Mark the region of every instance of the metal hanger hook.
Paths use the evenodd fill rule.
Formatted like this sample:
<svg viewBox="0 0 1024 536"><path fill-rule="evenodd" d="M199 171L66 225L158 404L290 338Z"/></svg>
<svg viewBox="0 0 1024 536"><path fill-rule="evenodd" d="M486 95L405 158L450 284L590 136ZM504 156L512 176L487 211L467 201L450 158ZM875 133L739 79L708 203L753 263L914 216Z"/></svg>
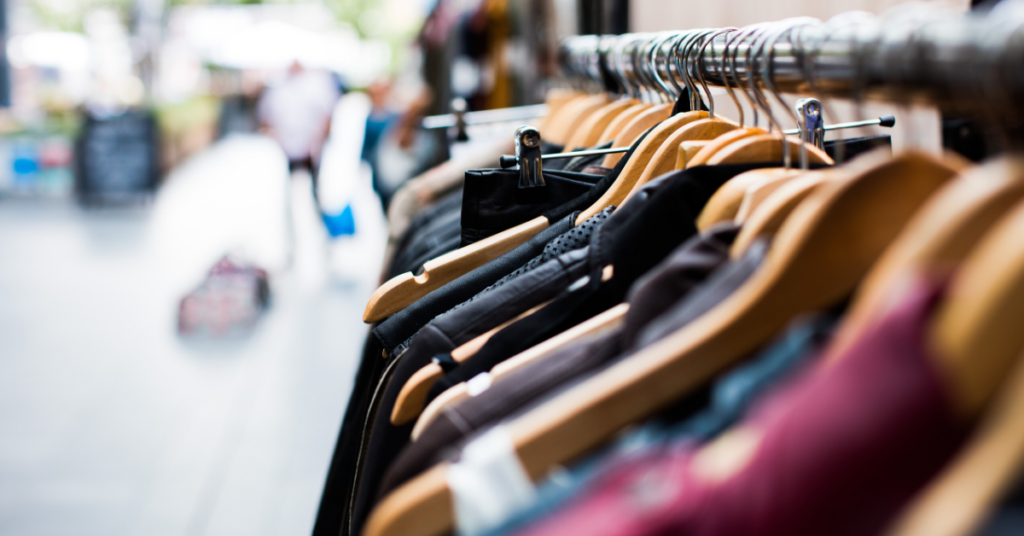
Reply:
<svg viewBox="0 0 1024 536"><path fill-rule="evenodd" d="M713 119L715 116L715 111L714 100L704 76L705 67L704 66L705 50L714 40L718 36L738 30L735 28L726 28L714 32L707 36L703 37L703 43L700 48L698 53L697 68L697 72L698 78L707 96L709 103L709 118Z"/></svg>

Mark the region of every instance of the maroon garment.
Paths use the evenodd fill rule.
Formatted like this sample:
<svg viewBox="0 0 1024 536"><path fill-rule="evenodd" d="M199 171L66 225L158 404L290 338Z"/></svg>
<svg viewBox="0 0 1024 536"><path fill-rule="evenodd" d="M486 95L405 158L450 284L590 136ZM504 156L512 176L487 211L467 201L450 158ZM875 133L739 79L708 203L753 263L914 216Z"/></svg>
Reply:
<svg viewBox="0 0 1024 536"><path fill-rule="evenodd" d="M953 454L967 431L956 420L923 343L929 315L939 295L936 285L921 283L900 306L887 315L837 362L822 363L782 386L760 404L740 427L762 434L746 463L717 483L697 475L695 459L700 452L677 444L625 461L561 510L527 525L519 534L538 536L574 534L606 535L767 536L860 536L876 534Z"/></svg>

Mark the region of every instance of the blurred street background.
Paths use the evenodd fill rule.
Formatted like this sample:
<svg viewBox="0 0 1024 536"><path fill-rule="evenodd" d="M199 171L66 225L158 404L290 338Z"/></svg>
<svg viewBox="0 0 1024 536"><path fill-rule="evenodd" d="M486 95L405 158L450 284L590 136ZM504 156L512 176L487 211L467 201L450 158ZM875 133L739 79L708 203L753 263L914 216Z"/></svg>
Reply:
<svg viewBox="0 0 1024 536"><path fill-rule="evenodd" d="M383 129L419 96L415 80L404 94L391 90L396 73L412 60L408 46L432 6L417 0L281 3L100 0L18 0L6 3L7 56L4 110L0 110L0 535L309 534L366 327L359 314L377 282L386 234L382 209L363 151L364 128L372 112ZM270 303L244 334L226 337L180 334L179 303L223 256L264 269L270 284ZM325 115L306 115L306 123L331 136L303 154L289 155L268 111L268 88L284 87L299 75L320 93ZM314 199L311 170L289 162L313 155L319 185ZM332 234L325 221L344 213L341 232Z"/></svg>

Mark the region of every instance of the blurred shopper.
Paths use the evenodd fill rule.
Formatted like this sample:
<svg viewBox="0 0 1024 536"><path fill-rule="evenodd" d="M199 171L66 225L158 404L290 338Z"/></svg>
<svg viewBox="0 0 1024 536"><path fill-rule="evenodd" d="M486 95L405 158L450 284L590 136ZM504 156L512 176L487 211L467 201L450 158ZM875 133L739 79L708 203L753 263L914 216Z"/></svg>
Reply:
<svg viewBox="0 0 1024 536"><path fill-rule="evenodd" d="M362 159L370 163L372 169L374 166L374 155L380 139L385 130L400 116L389 107L389 98L391 94L391 83L387 80L378 80L368 86L366 92L371 102L371 110L366 122Z"/></svg>
<svg viewBox="0 0 1024 536"><path fill-rule="evenodd" d="M432 93L424 87L416 95L401 114L393 118L385 127L366 158L373 170L373 186L380 198L385 212L387 211L391 198L404 183L413 177L440 163L437 139L419 126L432 99ZM370 143L369 138L363 143Z"/></svg>
<svg viewBox="0 0 1024 536"><path fill-rule="evenodd" d="M306 169L311 173L314 199L318 199L318 169L321 151L329 133L331 117L336 103L340 96L339 88L329 73L306 69L296 60L288 70L288 75L283 81L266 89L258 105L258 114L262 131L276 139L281 146L289 161L289 171L293 173L299 169Z"/></svg>

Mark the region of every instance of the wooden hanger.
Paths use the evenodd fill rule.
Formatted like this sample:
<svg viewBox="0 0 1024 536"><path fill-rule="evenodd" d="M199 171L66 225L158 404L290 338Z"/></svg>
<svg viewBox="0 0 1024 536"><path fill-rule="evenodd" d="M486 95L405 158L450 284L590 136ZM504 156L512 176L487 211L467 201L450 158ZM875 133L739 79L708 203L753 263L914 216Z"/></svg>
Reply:
<svg viewBox="0 0 1024 536"><path fill-rule="evenodd" d="M768 133L764 130L756 127L746 127L726 133L712 140L694 155L687 163L686 167L694 167L700 165L705 165L710 158L712 156L720 150L739 140L753 136Z"/></svg>
<svg viewBox="0 0 1024 536"><path fill-rule="evenodd" d="M617 178L600 198L577 217L576 224L580 224L609 206L618 206L623 202L638 180L652 157L671 134L688 124L707 117L709 113L702 111L692 111L678 114L663 121L651 130L634 151Z"/></svg>
<svg viewBox="0 0 1024 536"><path fill-rule="evenodd" d="M906 276L926 269L930 271L949 271L963 260L980 239L1016 202L1024 197L1024 161L1017 159L1000 159L981 167L966 171L958 179L943 187L915 216L864 279L826 351L829 359L841 355L860 337L874 319L884 314L888 304L892 302Z"/></svg>
<svg viewBox="0 0 1024 536"><path fill-rule="evenodd" d="M781 162L783 158L782 147L782 135L770 134L762 134L741 139L722 148L707 160L708 165L736 164L766 162ZM786 137L786 145L794 162L799 161L801 144L806 146L808 163L834 165L833 161L825 152L810 144Z"/></svg>
<svg viewBox="0 0 1024 536"><path fill-rule="evenodd" d="M591 450L626 426L647 417L686 394L767 341L798 313L828 306L845 297L915 209L954 172L925 155L906 154L888 161L878 162L866 172L838 179L820 188L797 208L777 235L768 256L755 274L725 301L685 327L560 394L506 425L519 459L530 478L538 479L555 467ZM364 536L436 536L453 529L452 499L445 480L446 465L441 464L409 482L379 503L367 522Z"/></svg>
<svg viewBox="0 0 1024 536"><path fill-rule="evenodd" d="M1013 371L1008 377L995 402L960 453L918 496L887 532L887 536L969 536L976 533L1004 495L1009 491L1024 468L1024 428L1020 424L1024 419L1024 359L1018 355Z"/></svg>
<svg viewBox="0 0 1024 536"><path fill-rule="evenodd" d="M744 223L730 250L730 258L739 260L758 237L772 235L780 229L786 219L800 203L820 186L830 180L834 175L831 170L809 172L788 182L767 198L758 209L754 211Z"/></svg>
<svg viewBox="0 0 1024 536"><path fill-rule="evenodd" d="M652 179L674 170L678 155L679 147L683 141L692 140L713 140L720 135L740 128L737 124L719 115L715 117L694 121L677 130L664 141L655 153L627 197L626 200Z"/></svg>
<svg viewBox="0 0 1024 536"><path fill-rule="evenodd" d="M702 231L718 223L734 220L745 195L747 188L757 183L764 178L760 173L754 173L761 170L752 170L737 175L728 181L715 191L697 218L697 227Z"/></svg>
<svg viewBox="0 0 1024 536"><path fill-rule="evenodd" d="M1020 330L1019 321L1024 315L1024 203L1018 203L984 237L963 262L929 326L929 338L941 379L957 413L968 421L984 410L1001 391L989 416L962 454L897 524L893 532L897 536L924 534L942 536L968 534L977 526L1002 492L1011 486L1024 461L1024 363L1020 357L1024 344L1024 330Z"/></svg>
<svg viewBox="0 0 1024 536"><path fill-rule="evenodd" d="M538 126L539 132L544 132L551 118L557 116L560 110L568 103L578 98L586 96L586 94L575 90L564 88L553 88L548 90L545 96L545 103L548 107L548 111L546 115L539 119Z"/></svg>
<svg viewBox="0 0 1024 536"><path fill-rule="evenodd" d="M681 142L677 154L677 160L674 169L678 170L687 168L689 163L699 151L711 143L711 140L693 140L691 141L685 141Z"/></svg>
<svg viewBox="0 0 1024 536"><path fill-rule="evenodd" d="M438 381L444 377L444 371L437 363L431 363L418 369L404 384L393 407L390 422L395 425L403 425L415 419L422 410L427 396L432 386ZM453 360L458 363L463 363L482 348L491 337L505 327L521 319L546 306L549 301L530 309L456 348L450 354Z"/></svg>
<svg viewBox="0 0 1024 536"><path fill-rule="evenodd" d="M610 102L599 108L589 115L571 135L565 146L564 152L570 152L598 145L600 137L611 121L623 112L638 102L632 99L621 99Z"/></svg>
<svg viewBox="0 0 1024 536"><path fill-rule="evenodd" d="M549 225L547 219L541 216L466 247L442 255L425 263L423 271L418 277L408 272L397 276L381 285L370 298L364 311L363 320L368 323L379 321L403 309L412 303L460 276L492 260L521 244ZM663 121L664 127L658 137L647 136L653 141L639 147L618 178L598 201L579 216L575 223L581 223L610 205L621 203L643 168L637 168L641 163L646 164L654 150L649 148L655 139L662 139L669 128L677 128L693 119L685 114L678 114L673 122ZM564 105L563 110L583 102L578 100ZM592 106L594 102L587 96L588 106ZM638 169L629 170L631 165Z"/></svg>
<svg viewBox="0 0 1024 536"><path fill-rule="evenodd" d="M552 116L550 121L545 126L546 131L541 131L543 139L553 144L564 145L577 125L590 113L607 103L608 98L605 93L591 95L573 100L560 109L556 116Z"/></svg>
<svg viewBox="0 0 1024 536"><path fill-rule="evenodd" d="M492 383L499 381L525 365L545 358L567 345L583 338L599 335L621 326L629 307L629 303L622 303L518 354L496 365L490 372ZM453 406L470 397L468 384L462 382L446 390L423 409L412 432L414 442L426 427L439 415L443 408Z"/></svg>
<svg viewBox="0 0 1024 536"><path fill-rule="evenodd" d="M423 410L425 399L434 383L442 378L444 373L439 365L431 363L418 370L404 385L397 398L392 411L391 422L397 425L406 423L417 417ZM452 359L458 363L464 363L479 351L493 335L512 323L524 318L543 308L549 301L528 310L515 317L461 345L450 352ZM602 281L610 280L612 273L609 266L602 272Z"/></svg>
<svg viewBox="0 0 1024 536"><path fill-rule="evenodd" d="M736 222L741 223L747 220L755 209L768 197L786 183L806 173L804 170L789 168L771 168L754 171L759 171L762 178L748 187L746 191L734 218Z"/></svg>
<svg viewBox="0 0 1024 536"><path fill-rule="evenodd" d="M604 144L609 142L613 142L615 138L629 122L642 112L651 108L651 104L641 102L633 105L625 110L611 121L599 137L597 144Z"/></svg>
<svg viewBox="0 0 1024 536"><path fill-rule="evenodd" d="M568 122L563 138L567 144L593 114L600 110L610 103L611 99L607 93L602 93L589 98L586 105L580 107L576 116L572 121ZM557 132L558 125L555 126Z"/></svg>
<svg viewBox="0 0 1024 536"><path fill-rule="evenodd" d="M398 275L384 283L373 293L364 310L363 320L368 323L377 322L401 310L436 289L507 252L526 241L540 231L548 227L549 222L543 215L524 223L462 248L447 253L424 263L422 273L417 276L409 272Z"/></svg>
<svg viewBox="0 0 1024 536"><path fill-rule="evenodd" d="M1024 346L1024 333L1019 324L1024 315L1024 204L1018 203L983 239L962 263L944 301L935 314L929 332L931 345L939 361L938 368L958 413L965 416L974 415L987 404Z"/></svg>
<svg viewBox="0 0 1024 536"><path fill-rule="evenodd" d="M645 132L654 126L667 120L670 116L674 105L670 103L653 105L640 113L623 126L622 130L616 135L612 143L612 147L629 147ZM613 153L605 156L601 166L613 168L624 155L620 153Z"/></svg>

